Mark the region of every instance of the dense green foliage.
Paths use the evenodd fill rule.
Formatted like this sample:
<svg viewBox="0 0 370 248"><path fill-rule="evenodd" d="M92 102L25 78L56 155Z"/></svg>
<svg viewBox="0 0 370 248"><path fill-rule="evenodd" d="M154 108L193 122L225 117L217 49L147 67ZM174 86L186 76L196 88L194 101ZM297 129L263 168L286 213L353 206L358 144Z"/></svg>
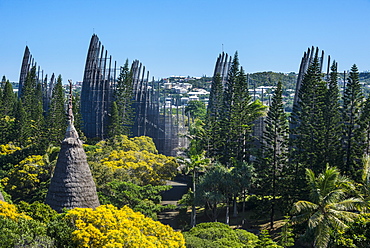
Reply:
<svg viewBox="0 0 370 248"><path fill-rule="evenodd" d="M215 88L211 89L210 98L210 104L207 113L207 121L206 125L208 132L204 143L208 145L204 149L211 155L224 164L231 164L233 159L240 161L249 161L251 142L251 137L253 122L264 114L265 107L258 101L252 101L252 97L249 95L247 78L242 67L240 66L237 51L230 66L228 77L223 90L221 90L221 80L219 75L215 76L213 85Z"/></svg>
<svg viewBox="0 0 370 248"><path fill-rule="evenodd" d="M342 116L344 125L343 126L343 166L341 169L345 172L357 179L359 178L361 162L362 157L363 153L361 145L361 139L362 133L360 122L361 111L363 99L363 95L361 90L361 86L359 80L357 65L353 65L351 70L343 97L343 103Z"/></svg>
<svg viewBox="0 0 370 248"><path fill-rule="evenodd" d="M141 186L128 182L124 182L115 180L101 186L99 194L99 199L101 204L111 204L119 208L120 208L126 205L133 209L135 211L140 212L149 217L155 220L157 219L157 213L161 212L162 210L170 208L170 206L162 206L160 193L171 188L171 186L164 185L156 186L149 185Z"/></svg>
<svg viewBox="0 0 370 248"><path fill-rule="evenodd" d="M119 76L117 80L117 87L115 91L115 102L117 106L117 111L113 105L111 111L116 111L118 116L111 117L116 118L113 122L111 119L111 125L114 125L115 128L111 127L111 137L122 134L125 135L130 135L130 129L133 124L134 110L132 105L133 103L133 87L132 76L133 78L132 72L129 68L127 59L124 66L120 68L120 72Z"/></svg>
<svg viewBox="0 0 370 248"><path fill-rule="evenodd" d="M57 79L57 82L53 89L51 101L49 108L49 111L47 115L47 123L49 127L48 130L48 138L50 143L54 145L58 145L63 138L67 127L66 117L65 102L65 94L64 89L62 83L62 78L60 74Z"/></svg>
<svg viewBox="0 0 370 248"><path fill-rule="evenodd" d="M189 101L188 105L185 108L185 114L189 115L192 119L198 118L199 119L204 120L204 119L206 115L206 107L205 103L197 100L191 100L193 101Z"/></svg>
<svg viewBox="0 0 370 248"><path fill-rule="evenodd" d="M265 130L263 137L262 158L258 167L258 176L260 188L260 192L264 194L268 194L272 196L271 204L270 223L272 229L275 216L275 207L278 196L281 196L284 190L283 183L284 173L287 173L288 157L288 124L284 110L282 99L282 84L279 82L272 99L272 103L267 114L265 121Z"/></svg>
<svg viewBox="0 0 370 248"><path fill-rule="evenodd" d="M365 248L369 246L370 240L370 215L367 213L363 214L362 214L352 223L349 226L345 231L339 232L335 235L335 242L333 246L334 247L343 248L348 247Z"/></svg>
<svg viewBox="0 0 370 248"><path fill-rule="evenodd" d="M191 248L213 248L244 247L249 248L260 247L277 248L281 247L271 240L266 231L262 232L262 235L259 237L252 233L248 232L244 230L238 229L233 230L229 226L222 223L216 222L212 222L208 223L202 223L193 228L189 231L184 233L184 235L186 242L186 247Z"/></svg>

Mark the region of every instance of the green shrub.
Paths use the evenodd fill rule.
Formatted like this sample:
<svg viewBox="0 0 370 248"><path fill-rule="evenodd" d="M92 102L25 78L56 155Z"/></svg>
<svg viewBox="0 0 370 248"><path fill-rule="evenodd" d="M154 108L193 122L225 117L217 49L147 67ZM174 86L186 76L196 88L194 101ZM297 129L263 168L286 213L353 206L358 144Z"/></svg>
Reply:
<svg viewBox="0 0 370 248"><path fill-rule="evenodd" d="M27 203L28 202L21 201L18 205L17 203L18 212L22 212L26 214L35 220L39 221L46 224L48 223L54 218L58 215L56 211L52 209L49 205L42 203L36 201L31 204Z"/></svg>
<svg viewBox="0 0 370 248"><path fill-rule="evenodd" d="M6 248L7 247L54 247L52 238L48 237L46 234L46 226L38 221L32 220L28 220L20 218L16 221L0 216L0 247Z"/></svg>
<svg viewBox="0 0 370 248"><path fill-rule="evenodd" d="M193 228L189 231L184 233L185 238L187 247L196 248L213 248L244 247L255 247L256 243L258 240L257 236L244 230L236 230L232 229L227 225L222 223L216 222L211 222L207 223L202 223Z"/></svg>

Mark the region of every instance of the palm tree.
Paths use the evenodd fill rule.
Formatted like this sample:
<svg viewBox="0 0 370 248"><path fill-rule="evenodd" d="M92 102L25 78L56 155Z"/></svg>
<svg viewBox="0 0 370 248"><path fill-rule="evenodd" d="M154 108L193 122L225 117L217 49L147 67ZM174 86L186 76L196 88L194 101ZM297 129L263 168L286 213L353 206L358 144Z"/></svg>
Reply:
<svg viewBox="0 0 370 248"><path fill-rule="evenodd" d="M309 197L310 201L299 201L294 204L292 210L293 216L292 220L294 224L308 222L308 226L304 236L314 235L313 246L321 248L323 247L327 247L331 236L335 233L346 228L348 223L352 222L358 215L357 211L363 206L364 202L362 199L349 197L349 193L355 190L355 186L347 177L341 176L339 170L334 167L327 167L325 171L316 177L313 171L309 169L306 169L306 175L310 192Z"/></svg>
<svg viewBox="0 0 370 248"><path fill-rule="evenodd" d="M360 193L362 197L368 205L369 208L370 198L370 155L364 155L363 160L362 158L363 165L362 176L360 185Z"/></svg>
<svg viewBox="0 0 370 248"><path fill-rule="evenodd" d="M199 172L204 172L207 167L211 164L211 160L210 159L205 157L205 151L203 151L199 154L196 154L190 155L190 159L181 158L183 157L178 158L178 162L184 166L183 170L186 175L191 174L192 176L192 183L193 199L191 217L191 227L194 227L196 224L196 209L195 205L196 183L196 179L198 175Z"/></svg>

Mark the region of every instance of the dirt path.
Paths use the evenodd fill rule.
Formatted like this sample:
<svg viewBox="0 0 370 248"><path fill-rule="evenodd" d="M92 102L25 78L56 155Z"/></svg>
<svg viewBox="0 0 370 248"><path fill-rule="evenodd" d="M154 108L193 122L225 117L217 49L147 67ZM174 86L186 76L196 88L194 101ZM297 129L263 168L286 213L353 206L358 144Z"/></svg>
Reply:
<svg viewBox="0 0 370 248"><path fill-rule="evenodd" d="M164 205L172 204L173 205L178 206L178 202L187 191L187 181L182 177L177 177L172 181L168 181L167 184L172 186L172 189L171 189L167 191L162 194L162 200L161 204ZM178 208L174 209L165 211L158 214L158 219L161 223L165 224L170 225L173 229L178 230L179 228L178 224L176 220L176 217L179 213Z"/></svg>

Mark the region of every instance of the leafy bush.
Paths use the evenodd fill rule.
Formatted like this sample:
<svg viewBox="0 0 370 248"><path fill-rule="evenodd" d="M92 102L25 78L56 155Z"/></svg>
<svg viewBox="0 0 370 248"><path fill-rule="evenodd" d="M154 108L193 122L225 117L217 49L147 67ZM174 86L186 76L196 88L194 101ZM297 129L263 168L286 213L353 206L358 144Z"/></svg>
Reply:
<svg viewBox="0 0 370 248"><path fill-rule="evenodd" d="M158 213L169 207L167 207L160 205L162 197L161 197L160 193L171 188L171 186L151 186L153 185L140 186L133 183L127 182L115 181L110 182L105 185L101 186L99 194L99 199L102 204L111 204L119 208L124 207L122 206L127 205L135 211L138 211L142 213L146 216L151 218L155 220L157 219L157 213Z"/></svg>
<svg viewBox="0 0 370 248"><path fill-rule="evenodd" d="M47 228L47 235L53 239L55 247L60 248L71 248L76 247L78 246L78 242L74 240L73 241L73 236L72 234L76 229L72 221L68 220L65 218L65 214L59 214L48 223Z"/></svg>
<svg viewBox="0 0 370 248"><path fill-rule="evenodd" d="M54 247L54 243L52 238L48 237L46 233L46 225L43 223L33 219L27 215L23 213L19 213L15 205L0 201L0 247Z"/></svg>
<svg viewBox="0 0 370 248"><path fill-rule="evenodd" d="M21 201L17 206L19 211L24 213L31 217L33 219L41 222L46 224L48 223L57 216L57 212L50 207L49 205L42 203L36 201L31 204L27 203L28 202Z"/></svg>
<svg viewBox="0 0 370 248"><path fill-rule="evenodd" d="M46 226L39 222L34 220L30 219L19 218L18 220L13 220L0 215L0 247L54 247L52 239L46 235Z"/></svg>
<svg viewBox="0 0 370 248"><path fill-rule="evenodd" d="M255 235L244 230L235 230L231 229L228 225L222 223L216 222L211 222L209 223L202 223L193 228L189 231L184 233L185 238L187 247L199 248L202 247L250 247L256 247L259 238Z"/></svg>
<svg viewBox="0 0 370 248"><path fill-rule="evenodd" d="M366 214L361 214L358 219L357 219L351 224L349 226L345 231L341 231L336 234L335 241L335 245L332 246L334 247L338 247L342 248L347 247L355 247L362 248L369 247L370 241L370 214L368 213L364 213Z"/></svg>

